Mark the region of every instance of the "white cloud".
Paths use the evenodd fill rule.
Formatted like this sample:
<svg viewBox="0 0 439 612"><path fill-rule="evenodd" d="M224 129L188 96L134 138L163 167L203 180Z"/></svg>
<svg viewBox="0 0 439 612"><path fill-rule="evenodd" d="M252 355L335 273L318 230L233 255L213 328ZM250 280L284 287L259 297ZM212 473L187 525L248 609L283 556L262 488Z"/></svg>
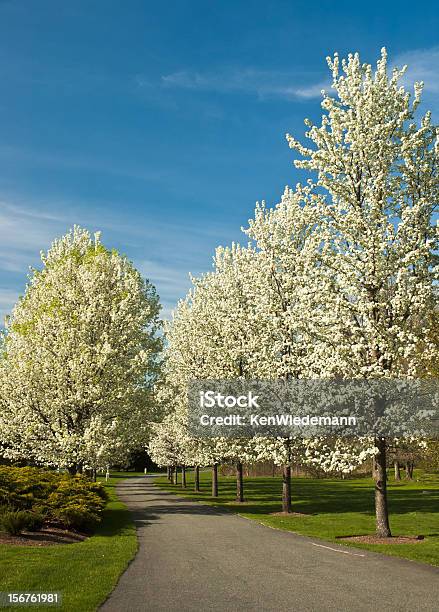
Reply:
<svg viewBox="0 0 439 612"><path fill-rule="evenodd" d="M322 90L328 91L331 87L330 81L321 81L321 82L307 86L295 89L294 92L295 97L306 99L316 98L320 98Z"/></svg>
<svg viewBox="0 0 439 612"><path fill-rule="evenodd" d="M8 289L0 289L0 328L3 326L6 315L9 315L13 306L17 301L19 296L19 292L14 290Z"/></svg>
<svg viewBox="0 0 439 612"><path fill-rule="evenodd" d="M408 66L404 80L407 85L412 84L416 81L424 81L425 85L425 93L439 93L439 46L425 49L417 49L405 52L398 55L392 60L392 65L400 68L404 65Z"/></svg>
<svg viewBox="0 0 439 612"><path fill-rule="evenodd" d="M161 77L161 82L164 87L184 89L198 91L208 91L220 93L244 93L257 96L262 99L272 98L297 99L304 99L320 98L322 90L327 90L331 89L330 78L313 81L293 72L261 70L252 68L242 69L231 69L221 68L216 71L206 72L200 72L192 70L181 70ZM407 64L408 68L404 81L406 85L411 85L416 81L424 81L426 93L439 93L439 46L430 48L410 50L395 56L392 61L391 65L400 67Z"/></svg>
<svg viewBox="0 0 439 612"><path fill-rule="evenodd" d="M30 265L34 265L39 261L39 250L48 247L61 228L65 229L65 219L41 211L41 213L21 208L4 202L0 202L0 270L15 271L26 269Z"/></svg>
<svg viewBox="0 0 439 612"><path fill-rule="evenodd" d="M150 218L146 223L117 212L100 211L97 207L86 208L83 203L74 207L61 203L42 206L33 203L32 208L0 201L0 272L3 286L7 285L16 287L0 294L0 328L5 314L10 312L19 294L24 292L29 266L38 267L40 263L40 250L47 250L55 238L64 234L76 223L94 232L99 229L103 230L103 240L105 244L116 245L133 260L137 268L156 286L163 308L162 316L169 317L178 299L184 296L190 286L189 273L198 274L202 271L210 268L212 251L229 233L227 227L207 228L180 225L176 222L166 222ZM58 213L53 210L63 211Z"/></svg>
<svg viewBox="0 0 439 612"><path fill-rule="evenodd" d="M224 93L231 92L239 92L256 95L260 98L282 98L291 99L320 97L321 89L330 88L328 81L308 84L298 83L298 76L291 72L267 71L250 69L228 70L223 69L216 72L204 73L185 70L162 76L162 82L163 86L204 91L212 91Z"/></svg>
<svg viewBox="0 0 439 612"><path fill-rule="evenodd" d="M71 170L82 170L144 181L148 183L155 182L163 183L169 180L169 173L166 171L149 171L139 164L138 166L128 165L119 160L115 162L103 156L72 156L63 151L56 154L49 153L39 150L28 149L4 145L0 145L0 156L7 158L9 160L13 159L21 162L25 162L40 166L55 167L63 168Z"/></svg>
<svg viewBox="0 0 439 612"><path fill-rule="evenodd" d="M144 277L148 278L153 285L159 288L160 299L162 306L162 310L161 317L169 319L178 299L185 296L191 285L189 276L189 272L185 264L178 264L171 259L169 264L145 259L138 261L133 261L136 267Z"/></svg>
<svg viewBox="0 0 439 612"><path fill-rule="evenodd" d="M69 226L67 220L51 212L36 209L31 210L2 201L0 201L0 271L6 279L2 283L11 285L11 280L15 279L15 285L21 289L0 289L0 328L3 323L5 315L10 313L13 306L17 300L19 294L24 292L28 272L30 266L38 267L40 260L39 254L41 249L47 249L56 236L65 233Z"/></svg>

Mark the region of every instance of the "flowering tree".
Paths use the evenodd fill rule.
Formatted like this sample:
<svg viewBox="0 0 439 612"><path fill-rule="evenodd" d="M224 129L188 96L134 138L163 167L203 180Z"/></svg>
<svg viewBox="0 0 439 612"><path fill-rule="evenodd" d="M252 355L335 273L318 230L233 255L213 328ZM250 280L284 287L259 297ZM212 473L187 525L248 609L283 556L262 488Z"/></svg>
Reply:
<svg viewBox="0 0 439 612"><path fill-rule="evenodd" d="M258 260L257 272L260 279L259 284L263 289L263 294L257 296L256 312L259 320L266 321L264 339L267 351L258 355L259 370L264 378L272 380L288 380L322 375L321 365L328 350L325 344L310 332L313 328L313 319L319 316L317 297L320 289L321 261L320 239L315 231L318 210L310 197L310 188L298 185L296 191L286 188L279 204L274 209L266 209L265 203L257 204L254 219L249 220L249 227L245 232L254 242ZM277 465L283 465L283 512L292 513L291 494L291 463L306 462L306 449L311 440L299 438L272 438L262 437L254 441L258 460L271 460Z"/></svg>
<svg viewBox="0 0 439 612"><path fill-rule="evenodd" d="M54 242L48 252L41 255L43 268L32 272L24 297L20 299L7 322L3 356L0 362L0 440L3 455L12 458L25 458L46 465L66 466L73 472L87 468L95 469L115 460L120 460L131 450L145 444L146 424L151 395L151 386L157 375L161 342L157 336L159 305L154 288L145 281L126 258L105 248L97 234L92 238L86 230L77 227Z"/></svg>
<svg viewBox="0 0 439 612"><path fill-rule="evenodd" d="M246 248L218 249L215 258L215 270L194 282L194 288L180 306L168 333L168 366L176 410L187 411L186 384L192 378L255 378L281 380L308 378L379 379L412 378L436 375L438 360L437 325L438 299L438 227L433 224L439 195L437 127L432 124L429 112L416 121L422 86L416 83L413 97L399 84L406 69L388 71L385 49L376 67L361 63L357 53L341 63L337 55L328 59L335 95L324 94L322 123L318 126L306 119L311 146L305 147L288 134L289 145L303 156L295 165L314 174L305 184L286 189L279 205L272 210L258 204L246 234L254 242ZM390 536L386 491L386 439L378 436L354 440L254 438L245 449L237 445L234 454L269 460L284 466L284 511L291 511L291 462L300 460L330 471L349 473L368 458L374 457L375 496L377 535ZM206 454L227 457L222 439L205 446Z"/></svg>
<svg viewBox="0 0 439 612"><path fill-rule="evenodd" d="M167 466L173 475L175 484L178 484L178 467L181 466L182 470L182 486L186 486L185 467L193 462L194 450L192 447L192 441L187 433L185 425L181 420L177 414L168 414L162 421L151 424L151 438L148 444L148 452L152 460L159 466Z"/></svg>
<svg viewBox="0 0 439 612"><path fill-rule="evenodd" d="M418 377L422 371L421 348L425 359L437 359L437 349L427 328L437 299L432 288L438 277L438 268L433 256L438 246L438 229L432 222L439 195L437 130L428 112L416 124L415 113L420 101L422 84L415 84L413 97L399 84L406 68L388 74L386 53L384 48L375 72L369 64L362 64L357 53L341 63L337 55L328 59L336 96L324 95L322 106L324 113L320 127L305 120L312 148L305 147L288 135L290 146L305 158L295 162L296 166L317 173L317 179L310 189L309 197L320 210L319 232L323 245L323 268L325 272L320 288L321 316L318 333L332 350L331 364L321 364L346 378L377 378ZM386 439L378 437L370 443L376 449L374 467L377 535L390 536L386 492Z"/></svg>
<svg viewBox="0 0 439 612"><path fill-rule="evenodd" d="M160 401L179 423L187 423L187 385L191 379L234 379L255 376L258 364L266 362L257 359L257 351L267 351L271 343L261 340L262 326L256 317L255 295L263 295L263 291L258 292L258 277L255 273L257 261L256 252L234 245L230 249L218 248L214 260L214 271L198 279L193 278L193 288L185 299L179 303L171 323L166 326L167 345L165 353L165 383L161 386ZM227 440L221 437L203 440L193 440L189 446L193 454L192 464L196 465L196 476L200 465L212 465L212 495L218 496L217 468L220 462L231 462L235 464L237 477L237 500L244 501L242 462L251 460L248 450L248 440Z"/></svg>

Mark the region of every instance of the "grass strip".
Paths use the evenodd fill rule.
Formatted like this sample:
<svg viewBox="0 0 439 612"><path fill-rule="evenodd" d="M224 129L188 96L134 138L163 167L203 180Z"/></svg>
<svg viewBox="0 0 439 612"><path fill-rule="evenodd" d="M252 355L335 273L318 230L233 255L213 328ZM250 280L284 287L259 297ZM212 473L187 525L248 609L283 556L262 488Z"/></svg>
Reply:
<svg viewBox="0 0 439 612"><path fill-rule="evenodd" d="M63 605L54 609L69 612L94 612L116 585L118 579L136 553L137 549L136 530L127 507L117 497L115 487L122 480L138 474L114 473L107 483L103 482L110 496L102 521L91 537L80 543L35 547L0 545L0 592L61 592ZM48 606L32 606L32 610L48 610ZM17 609L16 605L1 609L7 610Z"/></svg>
<svg viewBox="0 0 439 612"><path fill-rule="evenodd" d="M317 479L297 477L292 479L293 510L306 516L272 515L281 510L281 479L277 477L245 477L245 503L235 502L236 484L234 477L219 477L219 498L211 497L211 479L209 471L200 473L201 493L192 492L193 474L188 471L187 480L188 489L182 489L181 485L173 485L164 477L155 479L156 484L162 488L214 506L226 509L271 527L321 539L330 542L343 544L429 564L439 566L439 475L415 472L415 481L390 481L388 487L391 528L393 535L422 535L426 538L417 544L372 544L340 542L339 537L371 534L375 533L374 500L374 484L371 478L343 479Z"/></svg>

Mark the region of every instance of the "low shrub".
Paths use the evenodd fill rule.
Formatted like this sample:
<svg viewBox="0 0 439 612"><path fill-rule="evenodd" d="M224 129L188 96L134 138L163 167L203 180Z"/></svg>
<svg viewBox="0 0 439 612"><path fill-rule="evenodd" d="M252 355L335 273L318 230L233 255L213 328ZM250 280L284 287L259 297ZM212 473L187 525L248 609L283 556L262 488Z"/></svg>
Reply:
<svg viewBox="0 0 439 612"><path fill-rule="evenodd" d="M78 529L84 531L89 531L95 527L100 520L100 513L91 511L87 507L86 505L79 503L71 503L58 509L54 510L52 514L53 518L68 528Z"/></svg>
<svg viewBox="0 0 439 612"><path fill-rule="evenodd" d="M54 522L64 527L86 530L90 530L100 521L102 512L108 498L106 491L101 484L93 482L82 476L73 477L68 474L62 474L52 471L28 467L23 468L0 466L0 507L6 508L5 512L28 511L34 522L33 529L41 528L43 521Z"/></svg>
<svg viewBox="0 0 439 612"><path fill-rule="evenodd" d="M6 511L1 515L0 520L0 524L2 529L11 535L18 535L25 529L27 529L28 523L28 513L25 511Z"/></svg>
<svg viewBox="0 0 439 612"><path fill-rule="evenodd" d="M100 521L102 511L106 504L107 498L106 492L100 484L96 483L91 483L81 477L75 477L60 483L58 487L50 494L40 507L40 510L50 518L70 528L90 530Z"/></svg>
<svg viewBox="0 0 439 612"><path fill-rule="evenodd" d="M27 523L25 529L33 532L38 531L44 526L45 519L43 515L35 512L30 512L24 511L27 516Z"/></svg>
<svg viewBox="0 0 439 612"><path fill-rule="evenodd" d="M107 502L109 498L107 491L101 484L96 482L93 482L89 484L89 490L95 493L105 502Z"/></svg>
<svg viewBox="0 0 439 612"><path fill-rule="evenodd" d="M0 504L4 504L8 506L12 509L23 510L31 508L37 500L45 498L61 479L67 478L68 476L47 470L29 467L18 467L0 466Z"/></svg>

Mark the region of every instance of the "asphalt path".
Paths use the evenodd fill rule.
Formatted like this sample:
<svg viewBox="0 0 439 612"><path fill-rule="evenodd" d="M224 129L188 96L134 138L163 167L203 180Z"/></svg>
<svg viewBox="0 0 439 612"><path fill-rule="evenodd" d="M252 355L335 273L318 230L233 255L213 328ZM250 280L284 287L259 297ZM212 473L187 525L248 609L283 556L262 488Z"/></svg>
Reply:
<svg viewBox="0 0 439 612"><path fill-rule="evenodd" d="M100 609L104 612L280 612L286 611L303 612L390 612L439 611L439 569L425 565L309 538L267 527L229 512L182 498L154 486L154 476L129 479L118 485L118 494L133 514L139 542L139 551L107 600Z"/></svg>

